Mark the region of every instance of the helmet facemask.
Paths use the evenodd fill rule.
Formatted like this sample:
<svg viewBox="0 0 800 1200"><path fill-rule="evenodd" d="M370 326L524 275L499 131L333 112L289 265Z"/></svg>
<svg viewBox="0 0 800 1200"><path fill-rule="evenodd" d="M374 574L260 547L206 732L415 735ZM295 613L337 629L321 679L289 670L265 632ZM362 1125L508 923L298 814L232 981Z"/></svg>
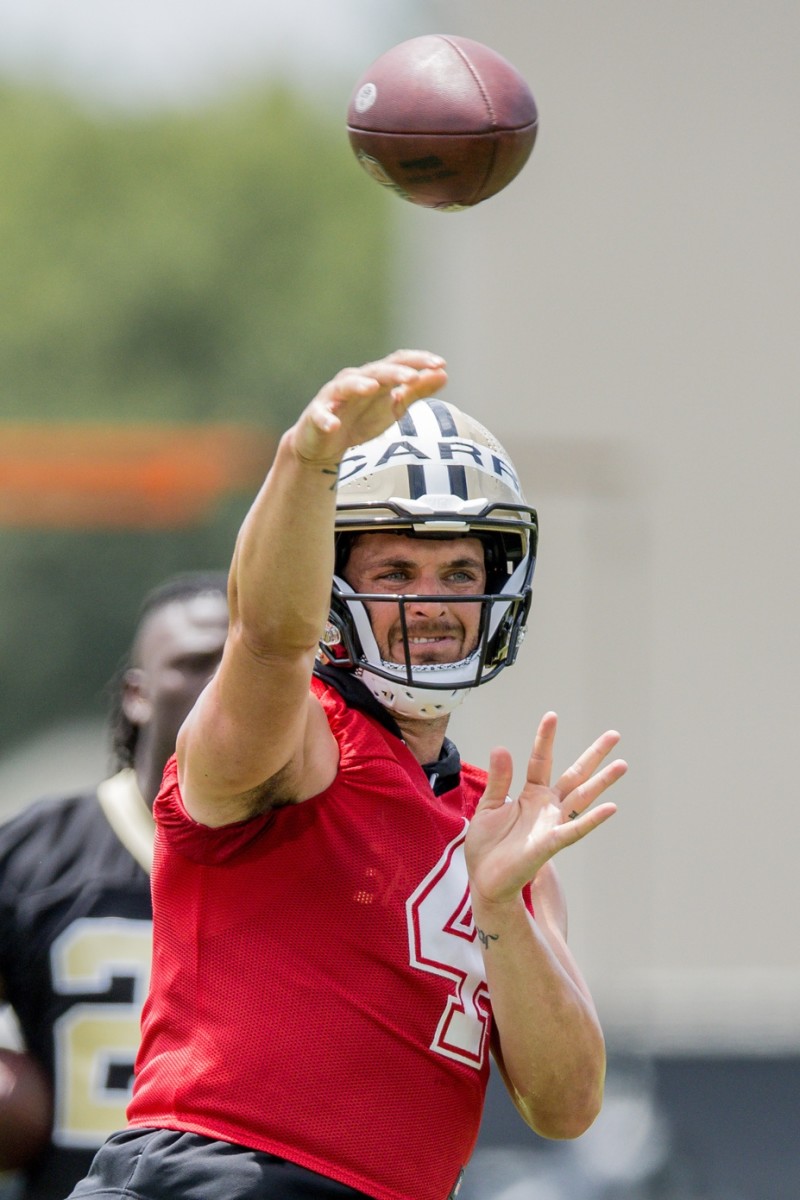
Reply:
<svg viewBox="0 0 800 1200"><path fill-rule="evenodd" d="M536 512L525 504L510 460L495 439L479 424L440 399L416 402L400 421L375 440L350 450L341 464L335 527L337 554L329 621L320 646L320 659L353 670L387 709L400 716L432 718L450 713L471 689L491 679L514 661L523 637L530 601L537 535ZM479 537L485 552L486 582L484 594L452 597L452 603L481 605L477 647L457 663L413 664L407 632L406 612L411 603L450 601L442 596L355 593L343 576L354 534L394 531L412 537L444 539ZM404 662L387 661L381 655L366 608L367 603L397 605L403 636ZM432 487L449 486L449 491L432 491Z"/></svg>

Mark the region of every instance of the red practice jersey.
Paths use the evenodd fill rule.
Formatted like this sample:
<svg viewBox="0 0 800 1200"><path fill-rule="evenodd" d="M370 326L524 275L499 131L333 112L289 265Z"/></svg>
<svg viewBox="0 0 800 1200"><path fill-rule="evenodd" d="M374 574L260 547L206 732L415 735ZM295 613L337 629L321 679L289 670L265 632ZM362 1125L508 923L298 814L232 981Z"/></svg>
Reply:
<svg viewBox="0 0 800 1200"><path fill-rule="evenodd" d="M133 1126L184 1130L274 1153L382 1200L446 1200L475 1147L486 1088L491 1017L484 971L471 910L463 848L466 827L485 785L485 773L464 764L458 786L438 797L405 744L371 717L351 707L323 681L314 683L341 752L338 777L328 790L304 803L278 808L245 822L214 829L192 822L181 802L174 759L168 765L155 811L158 826L153 874L154 962L129 1121Z"/></svg>

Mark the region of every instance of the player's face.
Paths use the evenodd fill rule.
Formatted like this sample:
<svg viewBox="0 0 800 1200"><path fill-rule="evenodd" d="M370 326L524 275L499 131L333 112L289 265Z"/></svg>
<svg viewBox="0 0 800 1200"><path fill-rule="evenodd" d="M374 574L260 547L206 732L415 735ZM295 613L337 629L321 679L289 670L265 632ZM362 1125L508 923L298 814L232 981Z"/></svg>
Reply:
<svg viewBox="0 0 800 1200"><path fill-rule="evenodd" d="M219 664L228 628L228 614L226 602L222 596L210 593L170 603L157 610L149 617L140 633L134 653L136 665L129 675L128 693L131 704L128 714L133 723L148 728L149 736L154 743L163 743L171 754L180 726Z"/></svg>
<svg viewBox="0 0 800 1200"><path fill-rule="evenodd" d="M411 663L415 665L456 662L464 658L477 647L482 606L478 603L459 603L459 597L485 592L486 576L483 545L477 537L430 540L389 533L376 532L360 535L353 544L344 574L348 583L356 592L435 597L431 600L411 600L405 604ZM399 606L382 601L366 602L373 631L382 657L387 661L403 663L405 656Z"/></svg>

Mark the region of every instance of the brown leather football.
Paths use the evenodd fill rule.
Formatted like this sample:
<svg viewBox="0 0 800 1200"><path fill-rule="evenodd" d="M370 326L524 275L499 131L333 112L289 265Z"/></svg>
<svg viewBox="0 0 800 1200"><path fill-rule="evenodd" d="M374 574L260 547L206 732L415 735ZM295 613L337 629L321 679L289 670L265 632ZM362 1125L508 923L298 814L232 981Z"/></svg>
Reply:
<svg viewBox="0 0 800 1200"><path fill-rule="evenodd" d="M398 44L376 59L357 82L349 102L347 126L351 145L363 168L376 180L417 205L448 211L471 207L503 190L519 173L531 153L537 133L538 115L534 98L524 78L506 59L485 45L463 37L436 34L418 37Z"/></svg>

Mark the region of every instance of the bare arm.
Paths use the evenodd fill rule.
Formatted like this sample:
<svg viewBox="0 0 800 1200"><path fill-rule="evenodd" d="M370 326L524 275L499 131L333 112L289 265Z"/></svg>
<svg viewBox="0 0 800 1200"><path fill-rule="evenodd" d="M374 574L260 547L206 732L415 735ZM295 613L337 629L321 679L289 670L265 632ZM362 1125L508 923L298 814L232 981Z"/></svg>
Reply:
<svg viewBox="0 0 800 1200"><path fill-rule="evenodd" d="M245 818L279 800L302 801L331 784L338 762L338 752L321 707L308 689L317 646L327 616L333 570L335 493L338 465L347 448L376 436L401 416L413 401L435 393L447 382L442 359L425 351L399 351L380 361L342 371L325 385L280 442L274 463L239 532L229 576L230 627L220 667L184 724L176 743L181 789L189 813L207 825L221 825Z"/></svg>
<svg viewBox="0 0 800 1200"><path fill-rule="evenodd" d="M596 770L619 739L613 731L602 736L551 789L549 784L556 719L552 713L543 717L529 763L526 783L518 800L506 802L511 780L511 758L506 750L493 751L488 787L471 824L466 845L474 917L483 950L495 1025L495 1056L515 1105L529 1125L545 1137L568 1138L580 1135L593 1121L601 1106L605 1068L604 1039L590 994L566 942L566 910L551 859L555 853L585 836L616 811L610 802L589 810L589 805L626 771L621 759ZM522 887L532 879L536 919L530 917L522 897Z"/></svg>

